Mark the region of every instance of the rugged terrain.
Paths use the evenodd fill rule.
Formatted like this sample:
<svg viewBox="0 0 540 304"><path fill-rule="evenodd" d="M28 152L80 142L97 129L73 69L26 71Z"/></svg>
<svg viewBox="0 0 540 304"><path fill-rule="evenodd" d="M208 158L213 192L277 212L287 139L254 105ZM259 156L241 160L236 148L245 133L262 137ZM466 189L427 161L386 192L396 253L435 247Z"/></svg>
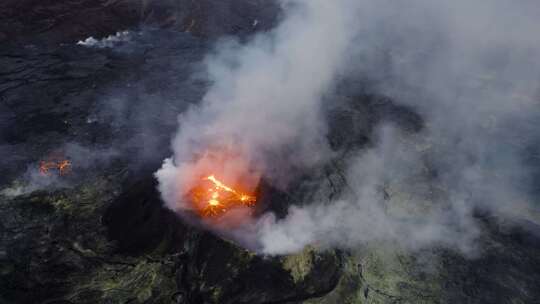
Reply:
<svg viewBox="0 0 540 304"><path fill-rule="evenodd" d="M309 247L297 254L285 256L257 255L198 227L187 225L176 215L162 206L152 174L169 154L169 141L177 126L177 114L200 99L208 83L198 64L217 37L227 34L247 37L254 32L270 28L279 18L279 9L269 1L127 1L4 1L0 7L0 162L3 173L0 182L0 303L539 303L540 293L540 228L533 218L518 226L486 213L479 212L475 217L484 232L478 241L484 251L476 256L464 256L449 249L437 248L411 253L390 244L369 244L354 251ZM359 81L331 97L336 101L328 111L330 124L329 140L335 150L351 153L370 145L375 126L386 120L395 123L417 149L429 149L429 144L414 135L424 127L422 118L411 109L396 105L386 97L369 94ZM270 187L264 188L264 199L273 204L263 206L283 215L288 205L304 201L301 197L315 192L328 198L347 185L339 155L331 164L302 178L290 193L281 193ZM73 162L72 171L64 176L40 176L37 171L38 163L53 153L60 153ZM389 208L401 205L418 190L408 189L397 183L384 186ZM98 39L129 29L128 37L109 47L76 44L92 35ZM323 183L322 189L310 189L313 179Z"/></svg>

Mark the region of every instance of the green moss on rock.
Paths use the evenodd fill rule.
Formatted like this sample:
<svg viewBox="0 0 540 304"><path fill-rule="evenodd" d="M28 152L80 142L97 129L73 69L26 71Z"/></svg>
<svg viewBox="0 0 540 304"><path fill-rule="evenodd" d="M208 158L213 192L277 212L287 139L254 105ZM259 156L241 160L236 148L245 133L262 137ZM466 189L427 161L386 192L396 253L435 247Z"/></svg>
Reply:
<svg viewBox="0 0 540 304"><path fill-rule="evenodd" d="M152 303L167 303L176 291L176 286L173 273L170 267L159 262L140 261L134 265L105 265L93 273L87 282L75 288L69 299L77 303L95 303L97 295L100 302L121 303L145 303L151 300ZM94 295L91 301L84 296L89 293Z"/></svg>
<svg viewBox="0 0 540 304"><path fill-rule="evenodd" d="M306 247L301 253L289 255L283 258L283 268L288 271L289 271L295 283L300 283L305 280L312 270L314 266L315 252L313 247Z"/></svg>

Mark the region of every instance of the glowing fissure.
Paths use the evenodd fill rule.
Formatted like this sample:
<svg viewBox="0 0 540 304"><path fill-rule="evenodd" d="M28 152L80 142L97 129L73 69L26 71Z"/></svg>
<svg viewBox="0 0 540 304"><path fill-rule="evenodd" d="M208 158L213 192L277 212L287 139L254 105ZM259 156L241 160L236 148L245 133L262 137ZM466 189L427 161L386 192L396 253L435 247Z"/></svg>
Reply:
<svg viewBox="0 0 540 304"><path fill-rule="evenodd" d="M59 161L41 161L39 167L39 171L42 175L47 176L51 175L50 170L57 170L60 175L62 175L66 174L71 167L71 162L68 160L61 160Z"/></svg>
<svg viewBox="0 0 540 304"><path fill-rule="evenodd" d="M213 217L222 215L232 208L243 206L248 207L254 206L256 202L256 198L254 195L243 193L228 186L219 180L213 175L212 175L202 178L199 184L191 190L191 199L202 217Z"/></svg>

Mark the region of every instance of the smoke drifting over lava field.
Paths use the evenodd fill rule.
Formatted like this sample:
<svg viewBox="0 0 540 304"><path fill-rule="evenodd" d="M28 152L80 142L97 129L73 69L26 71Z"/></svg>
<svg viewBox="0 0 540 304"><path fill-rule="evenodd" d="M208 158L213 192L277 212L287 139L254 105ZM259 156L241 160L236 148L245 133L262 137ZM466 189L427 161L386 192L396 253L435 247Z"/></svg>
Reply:
<svg viewBox="0 0 540 304"><path fill-rule="evenodd" d="M540 296L540 202L540 40L535 33L540 26L540 2L529 0L513 3L501 0L483 2L410 0L406 4L390 0L219 0L79 1L35 3L27 0L0 3L0 165L0 303L525 303L534 303Z"/></svg>
<svg viewBox="0 0 540 304"><path fill-rule="evenodd" d="M297 251L312 243L324 246L355 247L369 241L393 241L413 249L434 244L455 247L470 253L478 233L472 215L477 208L513 217L516 210L527 212L537 209L533 201L534 183L523 155L524 147L508 142L509 138L521 137L535 140L536 134L527 129L537 121L538 91L538 60L529 56L540 49L539 41L524 34L537 23L531 13L539 8L533 3L507 7L503 1L474 6L459 1L452 4L415 1L406 7L392 2L350 1L294 1L284 4L284 19L274 30L256 35L244 44L229 40L219 42L205 62L212 84L201 102L180 116L180 129L173 143L174 155L157 174L164 199L173 210L182 201L184 180L197 166L195 158L209 148L227 150L232 144L247 164L257 169L273 185L287 188L296 177L295 172L323 166L339 157L348 187L336 194L336 198L298 202L304 207L291 207L289 215L280 221L266 214L248 229L245 238L254 239L265 253L285 253ZM374 128L371 146L344 158L337 155L343 151L330 149L325 104L333 103L328 92L342 93L335 87L348 80L358 87L361 79L374 91L419 113L424 127L412 134L398 130L390 120ZM399 206L388 212L382 188L389 187L398 180L402 187L419 188L404 206ZM234 181L237 168L232 164L221 173ZM443 188L445 193L426 204L425 199L433 194L435 188ZM508 28L513 16L525 16Z"/></svg>

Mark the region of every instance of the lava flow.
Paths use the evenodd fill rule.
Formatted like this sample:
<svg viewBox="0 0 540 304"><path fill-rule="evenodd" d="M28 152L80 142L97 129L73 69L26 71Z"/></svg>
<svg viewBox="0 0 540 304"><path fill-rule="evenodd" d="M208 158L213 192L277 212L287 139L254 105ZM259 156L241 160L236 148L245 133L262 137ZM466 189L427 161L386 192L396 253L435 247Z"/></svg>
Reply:
<svg viewBox="0 0 540 304"><path fill-rule="evenodd" d="M256 202L256 197L253 195L244 193L239 190L236 190L226 185L215 177L214 174L201 179L200 184L193 188L190 192L191 198L194 203L196 208L201 216L206 217L215 217L225 214L227 211L237 207L243 206L250 207L254 206Z"/></svg>
<svg viewBox="0 0 540 304"><path fill-rule="evenodd" d="M71 167L71 162L68 160L60 160L58 161L41 161L39 167L39 171L42 175L47 176L51 175L50 170L57 170L60 175L64 175L68 172Z"/></svg>

